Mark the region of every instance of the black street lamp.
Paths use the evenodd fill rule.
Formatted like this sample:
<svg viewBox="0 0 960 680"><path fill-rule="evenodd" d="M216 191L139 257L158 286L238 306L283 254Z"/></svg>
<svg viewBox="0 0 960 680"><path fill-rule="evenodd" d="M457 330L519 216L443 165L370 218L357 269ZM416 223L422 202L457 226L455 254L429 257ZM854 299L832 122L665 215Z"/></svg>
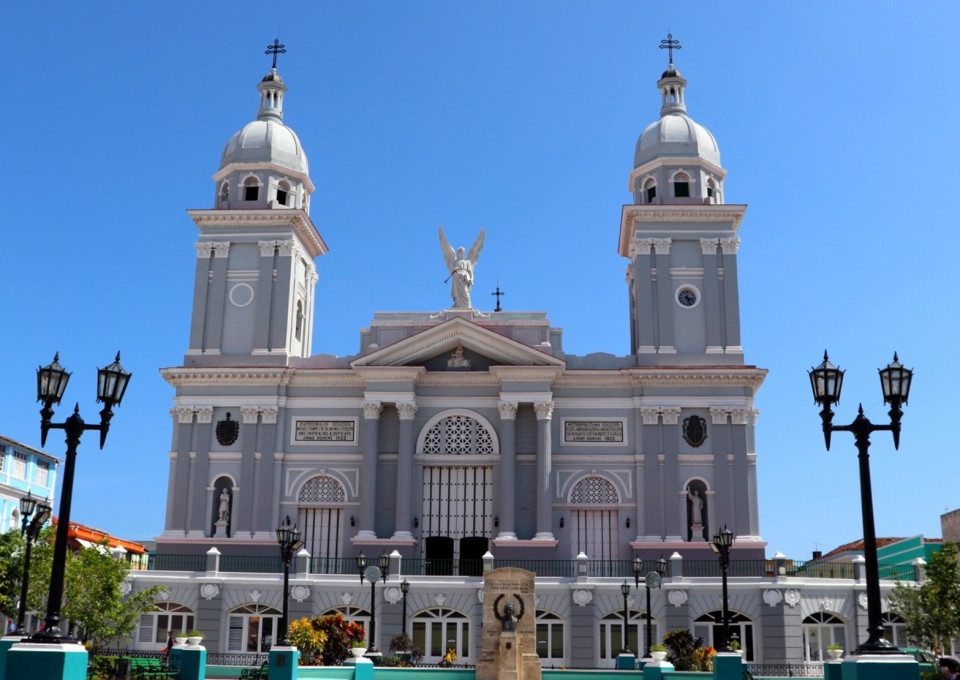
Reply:
<svg viewBox="0 0 960 680"><path fill-rule="evenodd" d="M884 402L890 405L888 425L874 425L865 417L861 403L856 419L848 426L832 425L833 412L830 406L839 402L844 372L830 362L825 350L823 363L809 372L815 402L822 406L821 416L826 448L830 449L830 434L835 431L853 432L858 451L866 578L866 588L868 615L868 639L855 650L855 654L899 653L898 648L883 637L884 629L881 618L881 605L878 563L869 462L870 433L877 431L892 431L895 449L899 449L900 423L903 413L901 407L907 403L914 371L903 367L895 353L892 363L879 371Z"/></svg>
<svg viewBox="0 0 960 680"><path fill-rule="evenodd" d="M361 583L366 579L371 585L371 599L370 606L371 616L370 635L369 635L367 656L373 656L381 654L376 650L376 610L375 587L377 581L386 581L389 571L390 556L384 551L378 559L378 565L367 566L367 560L362 551L356 560Z"/></svg>
<svg viewBox="0 0 960 680"><path fill-rule="evenodd" d="M21 535L26 536L26 546L21 584L21 595L18 612L18 620L14 635L24 636L26 632L24 628L26 611L32 543L38 535L42 527L50 517L52 509L45 499L39 502L28 492L27 496L22 497L20 501L20 509L22 520ZM36 515L28 526L28 521L35 511Z"/></svg>
<svg viewBox="0 0 960 680"><path fill-rule="evenodd" d="M648 572L645 577L646 603L646 627L645 644L646 648L644 656L646 658L650 657L652 642L651 588L660 588L662 584L662 577L666 573L667 563L662 554L657 562L655 571ZM642 568L642 560L636 555L633 562L635 581L636 588L639 588L640 575Z"/></svg>
<svg viewBox="0 0 960 680"><path fill-rule="evenodd" d="M722 645L719 651L726 652L731 652L729 645L729 615L727 581L729 562L729 552L734 539L733 533L725 525L714 537L713 541L710 545L712 550L719 555L719 561L721 569L722 583Z"/></svg>
<svg viewBox="0 0 960 680"><path fill-rule="evenodd" d="M629 620L628 601L627 601L630 590L628 583L624 581L620 588L623 598L623 644L620 654L629 654L631 653L628 646L628 624Z"/></svg>
<svg viewBox="0 0 960 680"><path fill-rule="evenodd" d="M60 626L65 568L76 454L83 432L91 430L99 431L101 450L104 445L113 415L112 408L120 405L132 375L125 371L119 363L120 355L118 351L114 364L98 370L97 402L105 405L100 412L101 422L97 425L86 425L80 416L78 404L64 423L52 423L53 404L59 405L71 374L59 364L57 353L52 364L37 369L37 400L44 404L41 414L41 447L44 443L50 429L61 429L65 431L67 445L49 591L47 603L47 611L43 629L31 636L30 641L41 643L75 642Z"/></svg>
<svg viewBox="0 0 960 680"><path fill-rule="evenodd" d="M290 564L294 553L305 544L301 539L301 533L295 524L292 524L288 514L284 523L276 531L277 540L280 546L281 554L284 565L284 575L282 613L278 638L281 646L290 646L288 638L288 610L289 588L289 576Z"/></svg>
<svg viewBox="0 0 960 680"><path fill-rule="evenodd" d="M404 578L400 585L400 589L402 594L402 632L406 635L407 625L407 597L409 592L410 586L409 582Z"/></svg>

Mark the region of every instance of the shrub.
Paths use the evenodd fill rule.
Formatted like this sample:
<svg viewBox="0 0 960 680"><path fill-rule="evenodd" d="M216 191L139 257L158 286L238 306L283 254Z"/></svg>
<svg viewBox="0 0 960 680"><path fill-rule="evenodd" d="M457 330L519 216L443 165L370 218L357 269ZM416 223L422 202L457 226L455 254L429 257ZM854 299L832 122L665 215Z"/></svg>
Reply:
<svg viewBox="0 0 960 680"><path fill-rule="evenodd" d="M683 671L694 670L694 654L702 645L702 640L694 637L688 630L679 629L668 633L664 638L664 642L669 650L668 659L674 666L677 671Z"/></svg>
<svg viewBox="0 0 960 680"><path fill-rule="evenodd" d="M297 647L301 656L300 665L317 665L321 659L320 655L324 647L327 637L326 633L317 625L317 620L312 621L306 618L302 618L290 623L288 629L288 639L290 643Z"/></svg>

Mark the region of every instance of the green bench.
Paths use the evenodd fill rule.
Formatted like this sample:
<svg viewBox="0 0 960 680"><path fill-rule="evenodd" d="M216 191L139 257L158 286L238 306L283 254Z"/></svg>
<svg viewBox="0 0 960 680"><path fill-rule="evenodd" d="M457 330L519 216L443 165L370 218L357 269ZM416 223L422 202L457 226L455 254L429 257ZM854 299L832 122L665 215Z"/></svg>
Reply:
<svg viewBox="0 0 960 680"><path fill-rule="evenodd" d="M247 668L242 670L240 677L243 680L267 680L268 676L269 666L269 662L265 662L258 668Z"/></svg>
<svg viewBox="0 0 960 680"><path fill-rule="evenodd" d="M179 676L179 670L151 658L131 658L130 677L134 680L178 680Z"/></svg>

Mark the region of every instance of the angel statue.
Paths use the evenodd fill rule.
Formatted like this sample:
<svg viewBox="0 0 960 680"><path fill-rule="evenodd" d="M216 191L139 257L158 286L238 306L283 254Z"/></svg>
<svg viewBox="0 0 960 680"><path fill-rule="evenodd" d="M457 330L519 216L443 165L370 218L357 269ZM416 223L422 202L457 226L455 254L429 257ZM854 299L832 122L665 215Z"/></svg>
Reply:
<svg viewBox="0 0 960 680"><path fill-rule="evenodd" d="M474 279L473 272L483 245L485 234L485 230L481 228L479 235L468 253L464 257L464 248L460 247L455 252L445 237L442 226L439 227L439 237L441 248L450 276L447 280L452 279L451 288L451 295L453 302L453 309L472 309L470 294Z"/></svg>

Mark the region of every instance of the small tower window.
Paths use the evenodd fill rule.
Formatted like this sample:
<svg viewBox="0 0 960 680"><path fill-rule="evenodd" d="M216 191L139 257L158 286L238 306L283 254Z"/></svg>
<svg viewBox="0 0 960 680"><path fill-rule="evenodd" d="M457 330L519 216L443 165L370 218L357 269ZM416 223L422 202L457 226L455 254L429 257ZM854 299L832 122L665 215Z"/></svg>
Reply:
<svg viewBox="0 0 960 680"><path fill-rule="evenodd" d="M295 324L295 337L299 342L302 338L302 329L304 317L303 310L303 305L302 301L298 300L297 304Z"/></svg>
<svg viewBox="0 0 960 680"><path fill-rule="evenodd" d="M219 207L226 207L229 199L229 183L225 181L221 184L219 198Z"/></svg>
<svg viewBox="0 0 960 680"><path fill-rule="evenodd" d="M289 185L285 182L280 182L277 187L276 198L277 202L282 205L286 206L288 203L289 189Z"/></svg>
<svg viewBox="0 0 960 680"><path fill-rule="evenodd" d="M678 173L673 177L674 195L677 198L685 198L690 196L689 177L684 173Z"/></svg>
<svg viewBox="0 0 960 680"><path fill-rule="evenodd" d="M256 178L250 177L245 180L244 187L244 201L257 201L259 198L259 183Z"/></svg>
<svg viewBox="0 0 960 680"><path fill-rule="evenodd" d="M644 186L644 191L647 204L652 203L654 198L656 197L656 182L652 179L648 179Z"/></svg>

